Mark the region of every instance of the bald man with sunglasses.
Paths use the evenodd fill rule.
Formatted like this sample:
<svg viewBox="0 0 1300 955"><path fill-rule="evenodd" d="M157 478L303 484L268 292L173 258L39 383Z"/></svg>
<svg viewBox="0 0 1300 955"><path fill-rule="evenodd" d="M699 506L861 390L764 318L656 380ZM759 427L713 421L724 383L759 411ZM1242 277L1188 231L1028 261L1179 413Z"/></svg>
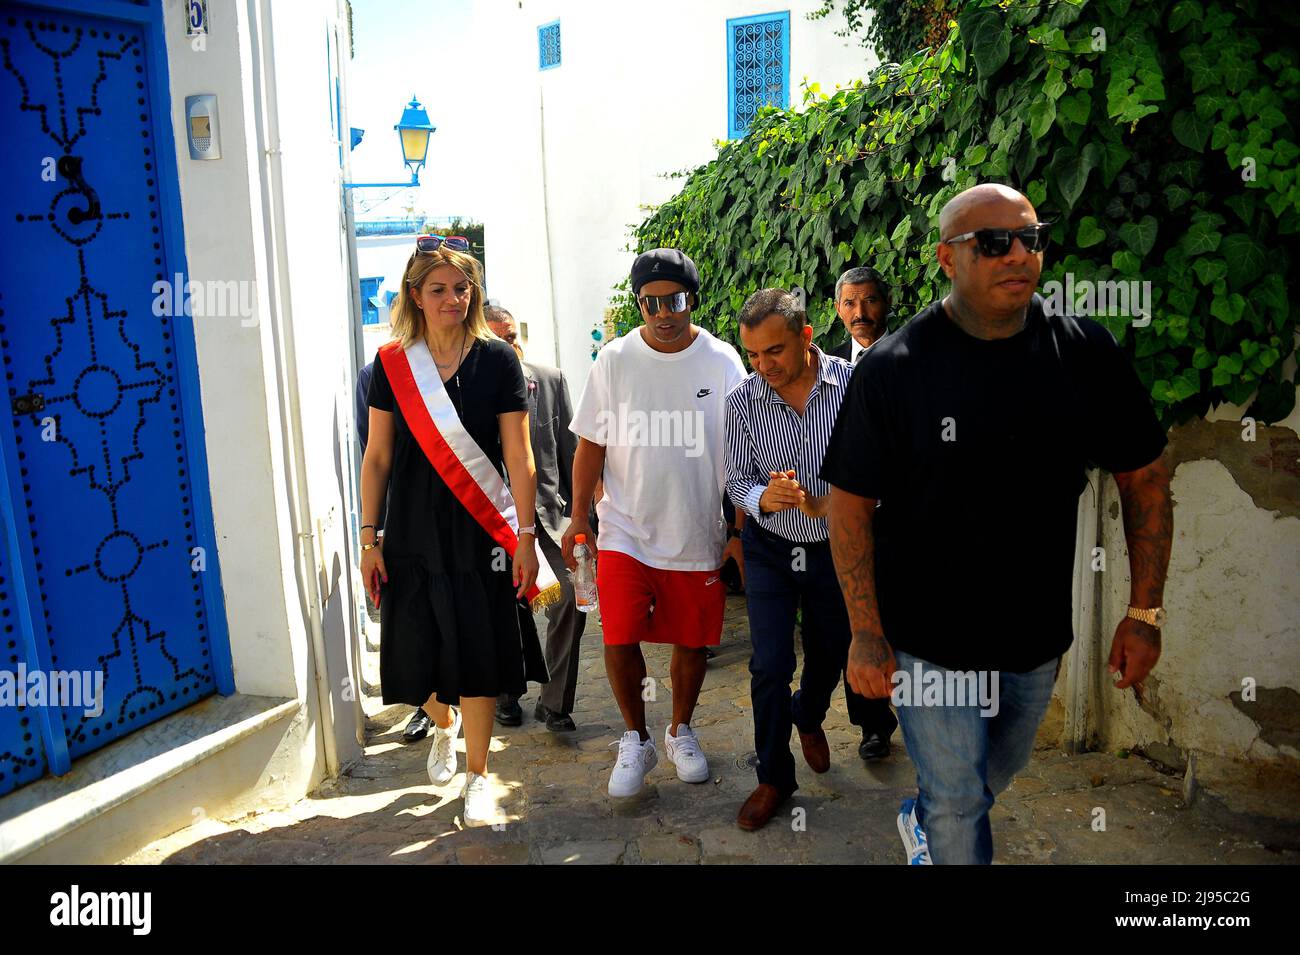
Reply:
<svg viewBox="0 0 1300 955"><path fill-rule="evenodd" d="M1140 687L1160 655L1163 590L1172 540L1172 508L1163 450L1167 440L1144 387L1108 329L1086 318L1048 314L1036 290L1049 231L1025 196L1004 185L981 184L956 195L942 210L937 258L952 284L951 292L871 349L854 370L820 476L831 485L830 541L853 632L847 670L852 688L867 697L893 696L908 752L916 767L919 793L900 807L898 826L909 864L991 862L990 812L995 798L1028 763L1062 658L1072 641L1072 591L1078 500L1092 465L1112 472L1119 490L1132 573L1130 608L1115 630L1109 662L1117 688ZM956 689L979 687L978 700Z"/></svg>

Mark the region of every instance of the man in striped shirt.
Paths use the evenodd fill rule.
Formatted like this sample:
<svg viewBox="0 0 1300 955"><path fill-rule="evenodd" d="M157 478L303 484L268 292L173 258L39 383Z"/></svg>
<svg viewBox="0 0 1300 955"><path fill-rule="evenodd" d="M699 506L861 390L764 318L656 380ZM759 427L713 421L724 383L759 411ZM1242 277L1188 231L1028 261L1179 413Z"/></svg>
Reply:
<svg viewBox="0 0 1300 955"><path fill-rule="evenodd" d="M798 787L789 742L791 725L798 729L804 758L815 773L827 772L831 754L822 724L845 667L852 632L828 544L829 486L817 476L853 369L847 361L827 355L812 344L812 330L800 301L783 289L764 289L749 297L739 315L740 339L753 371L727 398L725 474L727 494L738 509L748 512L742 539L752 651L750 666L759 784L740 810L737 822L746 831L761 828ZM886 699L867 700L846 688L851 723L887 740L897 725ZM800 608L804 665L798 692L790 694L796 664L793 636L796 614Z"/></svg>

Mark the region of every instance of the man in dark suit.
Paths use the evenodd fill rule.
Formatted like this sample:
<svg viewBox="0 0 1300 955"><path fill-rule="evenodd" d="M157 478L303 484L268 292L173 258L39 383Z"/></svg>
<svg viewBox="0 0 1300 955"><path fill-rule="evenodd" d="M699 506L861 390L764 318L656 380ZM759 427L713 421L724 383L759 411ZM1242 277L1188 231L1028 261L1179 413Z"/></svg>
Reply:
<svg viewBox="0 0 1300 955"><path fill-rule="evenodd" d="M495 304L484 309L492 332L513 346L520 358L528 388L530 435L537 476L538 545L562 586L563 598L545 610L548 622L545 652L550 681L543 686L533 715L555 733L576 729L570 714L574 706L579 663L580 642L587 615L577 610L573 587L558 543L567 525L570 512L572 470L577 438L568 428L573 413L566 381L560 369L525 361L515 321L508 311ZM496 718L501 725L513 726L522 723L522 711L517 698L504 695L498 699Z"/></svg>
<svg viewBox="0 0 1300 955"><path fill-rule="evenodd" d="M355 394L356 424L361 454L364 456L368 440L369 409L368 402L368 393L373 371L373 361L360 369ZM366 589L366 602L369 618L374 622L379 622L379 614L371 599L369 591ZM381 505L377 521L377 537L382 536L387 504L387 498Z"/></svg>
<svg viewBox="0 0 1300 955"><path fill-rule="evenodd" d="M844 272L837 281L835 295L836 310L850 337L828 353L856 365L869 348L888 335L887 323L892 313L892 292L889 284L875 268L855 267ZM888 756L891 751L890 739L898 724L886 699L864 699L854 692L845 680L846 697L864 717L863 738L859 746L859 756L867 762Z"/></svg>
<svg viewBox="0 0 1300 955"><path fill-rule="evenodd" d="M887 334L887 321L892 313L890 285L877 270L867 267L854 267L843 273L837 281L835 295L836 310L850 337L839 346L829 350L830 354L856 364L864 352Z"/></svg>

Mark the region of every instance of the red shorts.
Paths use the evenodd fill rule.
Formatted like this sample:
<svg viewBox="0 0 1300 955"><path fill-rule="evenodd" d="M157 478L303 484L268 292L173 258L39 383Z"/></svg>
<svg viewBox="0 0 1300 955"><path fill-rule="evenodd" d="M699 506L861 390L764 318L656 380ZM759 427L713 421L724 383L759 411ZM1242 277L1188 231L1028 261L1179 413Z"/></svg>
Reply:
<svg viewBox="0 0 1300 955"><path fill-rule="evenodd" d="M665 570L650 567L621 552L600 550L597 559L597 583L600 614L605 645L628 645L643 642L671 644L694 648L719 645L725 608L726 590L718 571Z"/></svg>

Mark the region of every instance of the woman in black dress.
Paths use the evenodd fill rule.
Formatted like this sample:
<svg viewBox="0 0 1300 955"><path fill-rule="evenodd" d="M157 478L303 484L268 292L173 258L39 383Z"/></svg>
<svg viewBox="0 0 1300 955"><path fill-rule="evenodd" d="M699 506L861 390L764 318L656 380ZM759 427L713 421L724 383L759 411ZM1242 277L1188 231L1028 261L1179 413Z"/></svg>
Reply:
<svg viewBox="0 0 1300 955"><path fill-rule="evenodd" d="M381 613L381 680L384 702L422 705L434 723L428 769L434 785L446 785L458 771L454 743L463 719L467 767L463 818L470 826L491 823L497 812L485 774L496 699L500 693L523 694L527 680L546 682L547 674L536 632L521 631L516 603L537 581L538 567L531 527L521 527L513 561L454 495L418 444L394 395L381 350L375 361L369 395L369 438L362 466L362 577ZM518 515L534 515L535 467L529 441L526 382L513 349L490 332L484 319L481 268L463 240L422 237L407 264L392 323L394 336L405 348L425 342L462 426L499 473L504 462ZM387 492L388 506L382 542L376 543L374 524Z"/></svg>

